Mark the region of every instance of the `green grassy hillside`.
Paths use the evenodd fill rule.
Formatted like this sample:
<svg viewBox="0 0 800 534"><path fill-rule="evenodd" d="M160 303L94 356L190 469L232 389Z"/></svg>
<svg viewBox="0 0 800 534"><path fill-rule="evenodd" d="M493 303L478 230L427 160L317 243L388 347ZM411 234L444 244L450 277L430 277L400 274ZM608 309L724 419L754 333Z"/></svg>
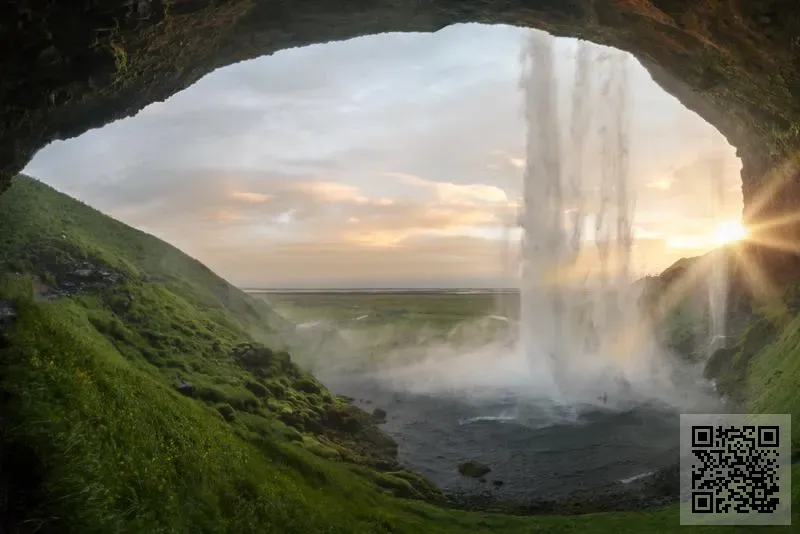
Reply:
<svg viewBox="0 0 800 534"><path fill-rule="evenodd" d="M29 178L19 177L0 203L0 532L168 533L422 533L694 532L700 529L680 528L676 508L653 512L526 518L465 512L431 505L444 497L420 477L394 464L394 444L371 423L369 416L332 395L311 376L298 369L284 352L271 350L256 342L280 344L286 324L264 304L252 299L166 243L117 222ZM782 396L768 397L772 405L791 407ZM799 522L800 503L795 501L795 520ZM795 350L787 338L785 351ZM788 359L777 364L789 369Z"/></svg>

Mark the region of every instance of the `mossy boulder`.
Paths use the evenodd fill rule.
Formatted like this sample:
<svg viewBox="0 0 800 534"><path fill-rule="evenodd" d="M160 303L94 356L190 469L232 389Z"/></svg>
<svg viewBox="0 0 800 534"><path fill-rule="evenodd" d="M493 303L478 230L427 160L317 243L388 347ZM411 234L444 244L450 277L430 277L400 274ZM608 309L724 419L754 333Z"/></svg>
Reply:
<svg viewBox="0 0 800 534"><path fill-rule="evenodd" d="M287 389L284 385L277 381L272 381L265 384L268 394L276 399L283 400L287 398Z"/></svg>
<svg viewBox="0 0 800 534"><path fill-rule="evenodd" d="M228 404L221 404L216 407L218 413L222 416L225 421L229 422L233 422L236 417L236 413L232 406Z"/></svg>
<svg viewBox="0 0 800 534"><path fill-rule="evenodd" d="M397 469L391 472L378 472L361 466L353 467L353 472L372 482L377 486L386 490L396 497L423 500L435 503L443 503L447 500L443 492L434 484L423 476L404 469Z"/></svg>
<svg viewBox="0 0 800 534"><path fill-rule="evenodd" d="M363 426L361 421L351 413L333 406L329 406L323 414L322 421L325 426L330 429L347 433L355 433L361 430Z"/></svg>
<svg viewBox="0 0 800 534"><path fill-rule="evenodd" d="M250 343L245 344L241 344L233 348L232 354L232 358L243 367L252 369L255 368L266 368L271 366L276 360L276 354L269 348Z"/></svg>
<svg viewBox="0 0 800 534"><path fill-rule="evenodd" d="M323 388L321 384L320 384L311 377L305 377L298 380L295 384L295 389L302 392L310 394L320 394Z"/></svg>
<svg viewBox="0 0 800 534"><path fill-rule="evenodd" d="M253 381L249 381L245 383L245 388L256 396L262 398L268 396L269 393L266 387L262 384L258 382Z"/></svg>

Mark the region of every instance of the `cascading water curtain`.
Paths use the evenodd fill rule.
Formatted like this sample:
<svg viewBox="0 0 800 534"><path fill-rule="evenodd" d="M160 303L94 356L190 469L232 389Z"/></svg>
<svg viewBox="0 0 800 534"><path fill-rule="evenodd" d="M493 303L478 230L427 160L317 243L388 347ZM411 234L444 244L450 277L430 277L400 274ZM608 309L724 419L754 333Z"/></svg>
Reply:
<svg viewBox="0 0 800 534"><path fill-rule="evenodd" d="M600 204L595 227L600 264L600 273L598 284L600 303L597 320L602 331L606 333L606 347L602 350L614 352L613 357L625 356L619 353L632 349L625 342L626 331L636 320L629 314L636 309L631 300L631 255L633 243L632 222L634 208L630 172L629 154L630 134L630 107L628 89L627 55L617 51L605 51L599 59L604 78L601 87L602 104L600 110L601 171Z"/></svg>
<svg viewBox="0 0 800 534"><path fill-rule="evenodd" d="M562 372L558 361L563 352L562 339L562 297L558 273L564 250L562 172L557 90L553 61L553 37L543 32L531 32L521 55L523 69L521 83L525 96L524 107L527 130L526 145L526 163L523 179L524 186L522 224L523 228L520 327L522 347L534 371L542 370L543 365L549 369L558 383Z"/></svg>
<svg viewBox="0 0 800 534"><path fill-rule="evenodd" d="M619 339L619 332L630 309L626 297L629 285L632 238L631 224L633 207L629 167L629 116L627 58L626 54L607 52L594 59L589 43L579 42L575 64L575 87L572 95L568 153L562 148L556 75L554 68L553 37L541 32L531 32L521 55L527 132L524 196L520 322L520 339L533 371L549 370L560 393L568 393L586 358L602 358ZM596 279L591 281L577 277L574 267L582 252L588 208L585 160L589 146L594 108L600 108L599 125L601 171L593 237L599 258ZM598 97L602 100L595 105L593 81L595 61L603 74Z"/></svg>

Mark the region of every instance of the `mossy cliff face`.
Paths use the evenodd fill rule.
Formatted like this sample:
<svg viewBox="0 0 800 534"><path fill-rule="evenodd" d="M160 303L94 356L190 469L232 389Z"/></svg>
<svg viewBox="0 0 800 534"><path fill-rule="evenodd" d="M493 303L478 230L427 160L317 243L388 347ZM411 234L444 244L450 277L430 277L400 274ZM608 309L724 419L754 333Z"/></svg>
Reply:
<svg viewBox="0 0 800 534"><path fill-rule="evenodd" d="M542 28L557 35L577 36L634 52L662 86L712 123L738 148L744 164L743 187L745 202L750 205L764 185L766 173L798 148L800 129L800 68L800 15L793 0L752 1L746 0L541 0L361 0L350 2L254 0L117 0L77 2L28 0L13 0L0 5L0 167L0 189L28 161L35 151L53 139L70 137L134 113L151 102L163 100L218 67L289 47L388 31L431 31L459 22L501 23ZM763 213L780 213L800 205L800 190L792 167L782 193L766 204Z"/></svg>

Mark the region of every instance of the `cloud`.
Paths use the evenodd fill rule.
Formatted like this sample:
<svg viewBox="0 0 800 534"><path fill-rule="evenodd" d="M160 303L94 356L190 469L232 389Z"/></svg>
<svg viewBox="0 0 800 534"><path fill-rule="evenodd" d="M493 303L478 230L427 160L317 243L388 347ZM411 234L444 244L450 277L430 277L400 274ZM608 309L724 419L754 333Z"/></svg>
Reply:
<svg viewBox="0 0 800 534"><path fill-rule="evenodd" d="M496 186L484 184L459 184L429 180L414 175L403 173L387 172L383 174L400 182L428 190L434 193L438 201L459 205L473 205L477 202L508 202L508 198L504 190Z"/></svg>
<svg viewBox="0 0 800 534"><path fill-rule="evenodd" d="M219 69L166 101L149 106L134 118L118 121L69 141L56 141L41 151L25 171L125 222L150 231L189 252L235 282L256 285L288 284L335 285L348 279L404 285L508 280L502 258L508 247L503 241L520 207L522 174L526 160L519 78L518 54L524 28L456 24L434 34L384 34L289 50ZM699 235L712 223L708 202L713 177L723 174L726 218L742 209L737 160L716 131L659 89L642 67L632 64L631 174L637 194L636 228L641 251L646 249L654 269L662 267L679 250L666 247L668 237ZM575 47L573 40L557 40L555 63L560 95L569 95ZM585 183L596 183L600 170L598 158L587 161ZM566 125L569 118L566 97L559 111ZM726 154L727 164L720 170L718 154ZM586 209L597 211L596 202L586 202ZM565 144L564 159L571 157Z"/></svg>
<svg viewBox="0 0 800 534"><path fill-rule="evenodd" d="M232 212L224 210L215 211L211 217L214 221L225 222L243 220L247 218L242 215Z"/></svg>
<svg viewBox="0 0 800 534"><path fill-rule="evenodd" d="M230 196L235 199L250 203L262 203L273 198L272 196L267 194L250 192L233 191Z"/></svg>
<svg viewBox="0 0 800 534"><path fill-rule="evenodd" d="M327 181L313 181L309 182L303 182L290 186L295 188L299 191L309 195L316 200L332 202L343 202L359 204L369 203L371 201L362 195L358 187L344 183Z"/></svg>

